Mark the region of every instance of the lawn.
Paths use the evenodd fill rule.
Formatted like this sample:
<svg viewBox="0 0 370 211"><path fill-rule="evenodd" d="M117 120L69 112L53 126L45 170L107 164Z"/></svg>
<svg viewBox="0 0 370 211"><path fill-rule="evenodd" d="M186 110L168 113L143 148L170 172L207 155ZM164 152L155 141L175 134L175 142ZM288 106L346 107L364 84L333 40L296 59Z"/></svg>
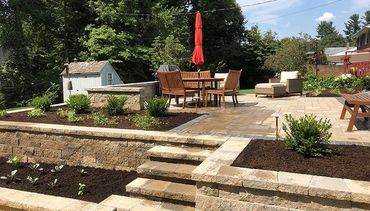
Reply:
<svg viewBox="0 0 370 211"><path fill-rule="evenodd" d="M242 89L238 92L241 94L255 94L255 89Z"/></svg>

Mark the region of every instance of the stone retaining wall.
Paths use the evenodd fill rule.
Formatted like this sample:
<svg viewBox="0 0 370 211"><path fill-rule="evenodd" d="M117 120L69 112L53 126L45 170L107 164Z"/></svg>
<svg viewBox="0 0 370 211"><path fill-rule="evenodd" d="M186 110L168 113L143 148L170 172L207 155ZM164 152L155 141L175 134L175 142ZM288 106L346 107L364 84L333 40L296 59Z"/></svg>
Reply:
<svg viewBox="0 0 370 211"><path fill-rule="evenodd" d="M147 82L127 84L102 87L92 88L87 89L88 95L91 100L91 104L93 108L102 108L104 105L108 96L112 95L117 96L127 96L128 98L124 108L133 111L138 111L144 109L144 103L146 99L153 97L157 94L157 88L159 82L153 81L151 82Z"/></svg>
<svg viewBox="0 0 370 211"><path fill-rule="evenodd" d="M218 149L199 166L192 172L192 179L197 180L196 208L202 210L312 210L370 210L370 182L310 175L271 171L264 170L233 167L231 165L244 148L248 145L250 140L238 138L231 138Z"/></svg>
<svg viewBox="0 0 370 211"><path fill-rule="evenodd" d="M184 136L173 133L158 132L152 131L128 130L104 128L84 127L60 125L29 123L10 122L0 121L0 156L6 156L15 155L28 162L41 162L57 164L60 163L71 165L78 165L110 169L115 169L130 170L135 169L145 161L147 150L157 145L198 145L205 148L216 148L223 143L227 139L207 136Z"/></svg>

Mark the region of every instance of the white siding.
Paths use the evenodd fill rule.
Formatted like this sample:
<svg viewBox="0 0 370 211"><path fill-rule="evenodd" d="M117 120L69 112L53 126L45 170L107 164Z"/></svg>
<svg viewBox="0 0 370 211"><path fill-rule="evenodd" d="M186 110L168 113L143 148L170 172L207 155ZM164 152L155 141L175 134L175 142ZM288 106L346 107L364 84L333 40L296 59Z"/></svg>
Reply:
<svg viewBox="0 0 370 211"><path fill-rule="evenodd" d="M114 70L113 66L108 63L109 64L106 64L101 72L101 80L102 86L106 86L109 85L108 82L108 73L112 73L113 75L113 80L111 85L123 84L123 82L120 78L116 71Z"/></svg>
<svg viewBox="0 0 370 211"><path fill-rule="evenodd" d="M87 96L87 91L84 89L89 88L98 87L102 86L100 76L98 75L84 75L80 74L82 75L72 75L68 77L67 76L63 76L63 93L64 101L66 102L70 94L74 95L75 94L86 94ZM71 82L72 80L72 86L73 90L69 91L67 88L69 79Z"/></svg>

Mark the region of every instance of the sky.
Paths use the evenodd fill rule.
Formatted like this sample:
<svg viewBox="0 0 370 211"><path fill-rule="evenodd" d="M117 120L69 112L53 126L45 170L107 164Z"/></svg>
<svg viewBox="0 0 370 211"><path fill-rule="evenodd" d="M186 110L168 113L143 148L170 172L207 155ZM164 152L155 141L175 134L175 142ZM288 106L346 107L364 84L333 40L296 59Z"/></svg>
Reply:
<svg viewBox="0 0 370 211"><path fill-rule="evenodd" d="M244 6L268 1L270 0L237 0L237 1L242 8L243 13L246 18L247 22L246 26L249 28L253 25L258 25L260 29L264 31L271 30L277 33L278 37L281 38L291 36L298 36L300 32L307 33L313 36L316 36L316 27L320 21L333 21L336 28L340 33L344 34L342 30L346 29L344 24L352 14L360 14L361 17L366 10L370 10L370 0L271 0L267 3L254 6Z"/></svg>

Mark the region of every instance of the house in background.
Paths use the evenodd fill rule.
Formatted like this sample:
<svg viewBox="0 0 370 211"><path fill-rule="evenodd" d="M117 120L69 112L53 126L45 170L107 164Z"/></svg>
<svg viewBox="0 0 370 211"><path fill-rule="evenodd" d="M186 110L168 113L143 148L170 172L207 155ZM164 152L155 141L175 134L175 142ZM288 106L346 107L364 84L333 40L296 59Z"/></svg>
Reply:
<svg viewBox="0 0 370 211"><path fill-rule="evenodd" d="M65 103L70 95L81 94L88 94L86 90L87 88L91 88L104 86L111 85L123 84L123 82L111 64L107 61L94 61L90 62L75 62L68 64L64 70L61 74L63 83L63 98Z"/></svg>
<svg viewBox="0 0 370 211"><path fill-rule="evenodd" d="M367 25L354 35L356 38L357 36L357 50L370 50L370 24L368 25Z"/></svg>

